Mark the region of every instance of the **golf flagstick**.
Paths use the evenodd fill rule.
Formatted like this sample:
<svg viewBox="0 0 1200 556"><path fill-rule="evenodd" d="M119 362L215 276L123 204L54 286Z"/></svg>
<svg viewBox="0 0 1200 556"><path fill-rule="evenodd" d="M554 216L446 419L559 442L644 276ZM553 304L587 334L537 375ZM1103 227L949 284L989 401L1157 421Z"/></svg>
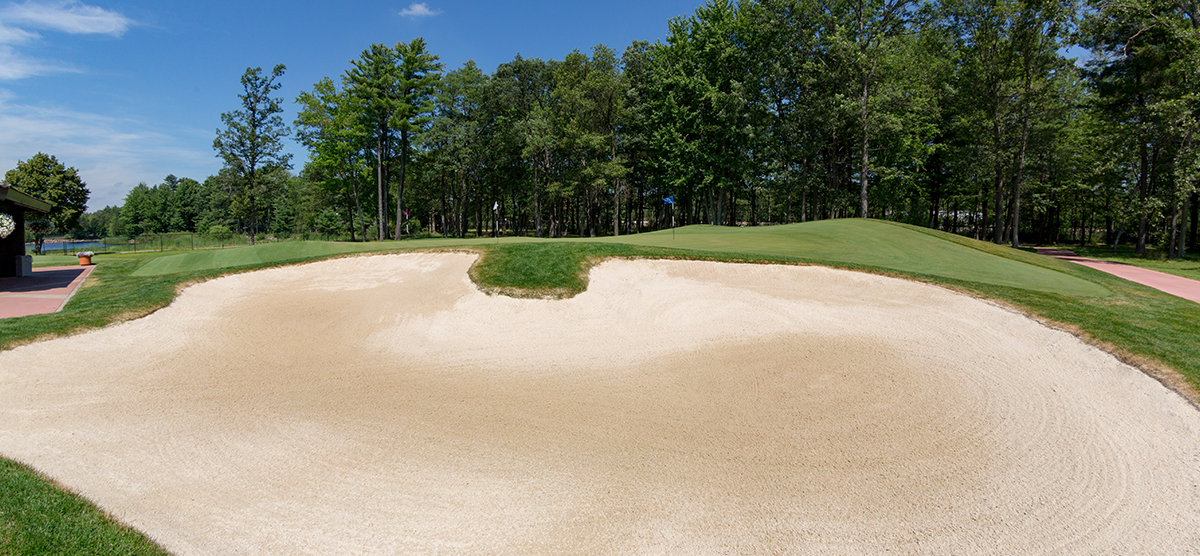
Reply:
<svg viewBox="0 0 1200 556"><path fill-rule="evenodd" d="M671 227L672 231L672 238L674 241L675 235L675 231L674 196L672 195L664 198L664 204L671 205L672 219L672 223Z"/></svg>

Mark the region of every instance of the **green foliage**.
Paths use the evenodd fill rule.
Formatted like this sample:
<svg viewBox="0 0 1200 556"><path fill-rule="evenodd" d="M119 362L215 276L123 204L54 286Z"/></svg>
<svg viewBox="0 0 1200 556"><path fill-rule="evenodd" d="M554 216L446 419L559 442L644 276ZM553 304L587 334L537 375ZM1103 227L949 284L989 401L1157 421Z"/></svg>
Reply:
<svg viewBox="0 0 1200 556"><path fill-rule="evenodd" d="M355 98L345 90L339 91L331 79L325 78L313 86L313 92L302 92L295 102L302 107L295 122L300 142L310 150L310 161L305 167L305 175L325 192L330 202L341 204L347 214L357 215L358 227L354 225L353 218L347 223L352 240L357 230L365 237L366 229L361 207L366 191L360 191L367 165L367 131L359 123L359 107Z"/></svg>
<svg viewBox="0 0 1200 556"><path fill-rule="evenodd" d="M55 231L56 227L53 221L48 218L36 218L25 222L25 226L33 236L34 240L34 254L41 254L45 237Z"/></svg>
<svg viewBox="0 0 1200 556"><path fill-rule="evenodd" d="M224 113L220 116L227 129L218 131L212 146L228 169L232 193L230 206L232 214L249 222L249 236L252 244L274 188L279 182L279 174L290 167L290 154L283 151L283 138L291 133L279 115L283 111L280 105L281 99L269 96L282 86L275 81L284 74L286 68L282 63L275 66L269 76L262 76L262 68L247 68L241 79L244 93L239 96L243 109Z"/></svg>
<svg viewBox="0 0 1200 556"><path fill-rule="evenodd" d="M28 160L18 161L17 167L6 172L4 179L9 185L34 197L54 204L47 216L53 223L56 229L65 231L73 228L85 210L90 193L74 167L66 167L53 156L39 152Z"/></svg>
<svg viewBox="0 0 1200 556"><path fill-rule="evenodd" d="M213 239L224 242L229 240L232 236L232 232L228 227L221 225L213 225L206 231L206 235Z"/></svg>
<svg viewBox="0 0 1200 556"><path fill-rule="evenodd" d="M337 235L344 227L342 220L335 209L331 207L327 207L318 214L314 227L317 232L326 236Z"/></svg>
<svg viewBox="0 0 1200 556"><path fill-rule="evenodd" d="M340 82L324 78L298 97L297 136L311 154L298 178L279 171L266 171L250 198L235 164L206 180L197 195L180 182L171 197L126 203L149 205L146 230L204 229L217 223L245 233L265 227L277 236L318 232L318 218L332 206L352 239L399 237L410 218L419 218L433 234L461 238L493 234L550 237L620 235L695 223L750 226L863 216L922 225L1000 243L1135 240L1143 251L1164 245L1175 258L1197 248L1200 106L1197 33L1184 6L1158 0L1103 1L1084 9L1070 0L991 2L979 0L759 0L714 0L668 23L668 37L658 45L635 41L621 54L604 44L554 60L515 58L488 76L472 63L445 74L423 40L369 46L347 69ZM1093 50L1086 71L1064 55L1073 42ZM252 76L252 87L272 87L274 77Z"/></svg>
<svg viewBox="0 0 1200 556"><path fill-rule="evenodd" d="M72 239L98 238L113 235L121 235L123 227L120 221L121 215L121 207L115 206L108 206L96 212L82 214L76 227L68 234Z"/></svg>

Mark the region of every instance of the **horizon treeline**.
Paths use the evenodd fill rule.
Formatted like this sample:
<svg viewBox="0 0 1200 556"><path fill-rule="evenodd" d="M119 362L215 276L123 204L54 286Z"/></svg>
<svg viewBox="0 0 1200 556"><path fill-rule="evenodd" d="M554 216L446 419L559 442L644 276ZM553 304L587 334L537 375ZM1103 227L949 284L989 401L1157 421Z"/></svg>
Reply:
<svg viewBox="0 0 1200 556"><path fill-rule="evenodd" d="M447 71L420 39L391 46L373 44L337 78L326 78L299 95L295 134L310 158L293 176L285 159L254 179L253 203L246 201L247 182L236 159L203 183L185 180L132 190L117 224L146 231L201 231L218 224L251 233L340 233L358 239L396 238L417 233L458 237L504 233L549 237L627 234L687 224L756 225L851 217L898 220L1000 243L1117 242L1162 247L1173 257L1196 248L1199 163L1195 142L1200 116L1200 1L1126 0L1078 4L1070 0L768 0L732 2L717 0L669 23L668 36L660 43L635 42L620 52L602 44L555 61L517 56L488 75L471 62ZM142 198L171 197L142 217ZM1087 50L1083 65L1065 54ZM248 88L245 99L270 96ZM279 125L266 132L292 133Z"/></svg>

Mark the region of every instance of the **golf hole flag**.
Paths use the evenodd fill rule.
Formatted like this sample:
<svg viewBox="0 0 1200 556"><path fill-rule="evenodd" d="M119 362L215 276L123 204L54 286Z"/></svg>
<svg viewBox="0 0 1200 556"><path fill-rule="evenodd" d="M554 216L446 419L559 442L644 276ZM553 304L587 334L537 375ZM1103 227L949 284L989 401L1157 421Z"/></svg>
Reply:
<svg viewBox="0 0 1200 556"><path fill-rule="evenodd" d="M665 198L664 199L664 204L674 204L674 198L673 196L669 196Z"/></svg>
<svg viewBox="0 0 1200 556"><path fill-rule="evenodd" d="M498 211L498 201L496 202L494 202L494 206L493 209L494 211Z"/></svg>

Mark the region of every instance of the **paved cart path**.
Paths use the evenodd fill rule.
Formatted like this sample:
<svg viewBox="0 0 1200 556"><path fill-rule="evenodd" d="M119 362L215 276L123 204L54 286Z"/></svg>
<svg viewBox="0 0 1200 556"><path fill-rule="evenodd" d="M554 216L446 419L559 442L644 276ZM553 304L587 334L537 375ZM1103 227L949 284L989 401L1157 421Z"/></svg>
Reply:
<svg viewBox="0 0 1200 556"><path fill-rule="evenodd" d="M32 276L20 277L0 278L0 319L58 312L75 293L94 269L94 265L87 266L67 266L35 268Z"/></svg>
<svg viewBox="0 0 1200 556"><path fill-rule="evenodd" d="M1127 280L1154 288L1169 294L1195 302L1200 303L1200 281L1122 263L1082 257L1072 251L1064 249L1036 248L1038 253L1085 266L1111 274Z"/></svg>

